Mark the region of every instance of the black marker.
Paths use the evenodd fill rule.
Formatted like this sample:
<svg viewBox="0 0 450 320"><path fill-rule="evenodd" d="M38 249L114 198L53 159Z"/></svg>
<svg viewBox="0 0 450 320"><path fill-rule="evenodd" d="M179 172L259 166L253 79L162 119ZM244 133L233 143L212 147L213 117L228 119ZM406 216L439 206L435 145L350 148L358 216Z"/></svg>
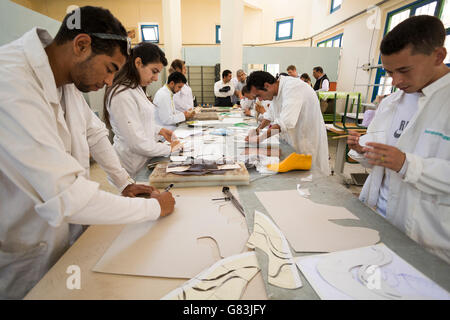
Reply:
<svg viewBox="0 0 450 320"><path fill-rule="evenodd" d="M175 185L173 183L171 184L167 187L165 188L165 192L167 192Z"/></svg>

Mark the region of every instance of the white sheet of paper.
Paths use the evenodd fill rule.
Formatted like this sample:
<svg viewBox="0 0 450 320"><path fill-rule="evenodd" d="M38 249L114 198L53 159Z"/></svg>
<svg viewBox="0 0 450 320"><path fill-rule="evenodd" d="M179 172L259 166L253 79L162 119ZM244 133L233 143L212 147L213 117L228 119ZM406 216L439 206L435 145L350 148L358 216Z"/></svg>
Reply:
<svg viewBox="0 0 450 320"><path fill-rule="evenodd" d="M187 160L187 156L183 155L185 156L170 156L170 160L176 162L182 162Z"/></svg>
<svg viewBox="0 0 450 320"><path fill-rule="evenodd" d="M379 248L392 256L392 262L379 268L383 280L394 289L406 297L421 297L421 299L441 299L450 300L450 294L434 282L420 272L383 244L376 244L378 245L348 250L344 251L352 253L354 257L358 257L363 250L369 250L373 247ZM319 262L324 258L331 255L338 255L342 252L334 252L334 253L306 256L294 258L298 267L321 299L328 300L343 300L358 299L358 297L353 297L345 293L327 282L319 273L316 267ZM359 281L357 275L357 270L351 271L354 281Z"/></svg>

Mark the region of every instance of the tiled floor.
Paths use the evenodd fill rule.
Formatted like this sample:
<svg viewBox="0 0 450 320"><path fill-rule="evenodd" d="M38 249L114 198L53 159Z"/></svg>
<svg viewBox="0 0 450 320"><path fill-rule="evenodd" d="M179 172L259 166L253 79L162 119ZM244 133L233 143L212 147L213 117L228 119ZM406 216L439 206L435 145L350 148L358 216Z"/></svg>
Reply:
<svg viewBox="0 0 450 320"><path fill-rule="evenodd" d="M359 164L346 163L344 167L343 185L349 188L350 191L357 196L363 187L354 185L350 175L352 173L363 173L367 171ZM116 194L118 193L115 187L110 184L107 180L105 172L103 171L97 163L93 162L91 165L90 174L90 178L94 181L98 182L102 190L111 192ZM334 161L336 156L337 140L329 139L330 166L333 171L334 168Z"/></svg>

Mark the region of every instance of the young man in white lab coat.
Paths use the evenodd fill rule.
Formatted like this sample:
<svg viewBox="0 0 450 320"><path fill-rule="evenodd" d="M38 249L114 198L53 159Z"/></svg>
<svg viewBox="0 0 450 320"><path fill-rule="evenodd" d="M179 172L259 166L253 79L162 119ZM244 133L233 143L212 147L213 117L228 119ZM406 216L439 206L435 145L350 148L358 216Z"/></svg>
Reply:
<svg viewBox="0 0 450 320"><path fill-rule="evenodd" d="M181 90L175 94L173 98L176 109L181 112L193 110L194 106L194 98L192 90L187 83L183 85ZM175 59L171 64L169 69L169 73L172 73L176 71L182 73L186 77L187 70L186 68L185 61L179 59Z"/></svg>
<svg viewBox="0 0 450 320"><path fill-rule="evenodd" d="M235 89L233 83L231 82L232 76L232 72L229 70L224 70L222 73L222 80L217 81L214 86L215 102L215 106L233 106L231 98L235 93Z"/></svg>
<svg viewBox="0 0 450 320"><path fill-rule="evenodd" d="M180 111L175 108L174 99L174 95L180 91L187 81L184 75L179 72L172 72L169 76L166 84L157 91L153 100L155 107L156 122L160 126L170 130L175 130L178 123L191 119L195 114L195 110L185 111Z"/></svg>
<svg viewBox="0 0 450 320"><path fill-rule="evenodd" d="M351 132L347 142L351 150L348 155L372 169L359 198L421 245L450 263L450 69L443 63L447 53L444 46L445 30L441 20L431 16L415 16L402 22L386 35L381 44L381 59L385 70L393 79L393 83L399 90L382 100L365 136Z"/></svg>
<svg viewBox="0 0 450 320"><path fill-rule="evenodd" d="M281 76L276 80L270 73L263 71L256 71L251 73L247 80L247 85L250 90L251 95L262 100L272 100L269 110L264 115L267 121L263 121L257 129L255 134L259 134L261 130L270 123L273 125L264 133L256 137L248 137L254 141L260 141L269 137L275 132L280 132L281 137L289 143L294 148L297 153L312 155L312 168L320 171L326 175L330 175L330 170L328 160L329 155L328 148L327 134L323 118L321 113L317 96L313 89L299 78L295 78L288 76Z"/></svg>
<svg viewBox="0 0 450 320"><path fill-rule="evenodd" d="M173 212L174 200L170 194L154 192L152 188L134 185L121 165L107 137L108 133L104 125L89 108L80 91L86 92L98 89L111 82L115 73L124 64L127 54L126 30L108 10L94 7L81 7L66 16L54 41L45 29L34 28L17 40L0 47L0 294L1 299L20 299L30 290L70 246L80 233L82 224L118 224L133 223L156 219ZM107 173L118 189L132 197L139 193L147 192L158 199L150 199L123 197L99 190L99 184L89 180L89 154L93 157Z"/></svg>

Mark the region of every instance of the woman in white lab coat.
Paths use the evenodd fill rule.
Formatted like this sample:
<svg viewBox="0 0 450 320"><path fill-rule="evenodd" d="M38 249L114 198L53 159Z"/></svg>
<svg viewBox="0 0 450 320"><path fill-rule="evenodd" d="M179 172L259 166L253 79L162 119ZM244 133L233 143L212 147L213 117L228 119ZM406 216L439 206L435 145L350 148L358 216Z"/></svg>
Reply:
<svg viewBox="0 0 450 320"><path fill-rule="evenodd" d="M193 95L192 90L186 82L180 91L173 95L173 99L176 110L183 112L191 110L194 108L194 99ZM169 69L169 73L179 72L186 76L186 70L185 61L179 59L175 59L171 64Z"/></svg>
<svg viewBox="0 0 450 320"><path fill-rule="evenodd" d="M133 179L151 157L168 156L171 152L171 148L179 142L172 140L172 131L156 125L154 115L154 105L149 101L143 88L158 79L158 75L167 63L164 53L158 46L150 43L141 43L134 48L129 58L124 66L114 79L112 86L106 89L104 103L104 115L106 124L114 133L114 147L124 167ZM171 146L158 141L161 136L171 143Z"/></svg>

